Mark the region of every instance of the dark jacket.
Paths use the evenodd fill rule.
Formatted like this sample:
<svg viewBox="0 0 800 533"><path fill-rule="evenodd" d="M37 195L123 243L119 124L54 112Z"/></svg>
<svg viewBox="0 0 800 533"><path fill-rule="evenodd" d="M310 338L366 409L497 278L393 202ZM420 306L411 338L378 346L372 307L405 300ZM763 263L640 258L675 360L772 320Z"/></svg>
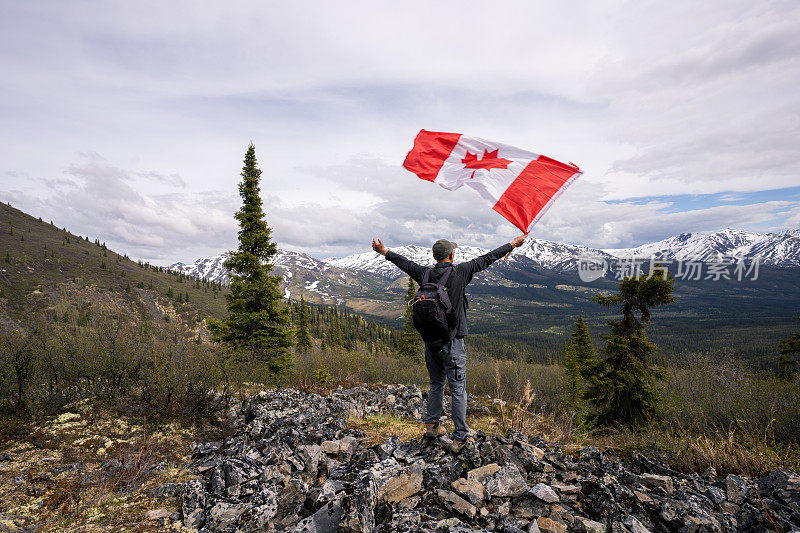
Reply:
<svg viewBox="0 0 800 533"><path fill-rule="evenodd" d="M470 261L455 265L454 270L445 285L454 311L448 317L451 326L455 332L455 337L462 337L468 334L466 311L468 304L464 289L472 280L474 274L487 268L495 261L509 253L513 248L510 244L506 244ZM387 251L385 258L411 277L417 284L421 284L424 274L430 268L419 265L392 251ZM447 268L454 266L449 262L443 262L435 265L429 279L431 283L439 280Z"/></svg>

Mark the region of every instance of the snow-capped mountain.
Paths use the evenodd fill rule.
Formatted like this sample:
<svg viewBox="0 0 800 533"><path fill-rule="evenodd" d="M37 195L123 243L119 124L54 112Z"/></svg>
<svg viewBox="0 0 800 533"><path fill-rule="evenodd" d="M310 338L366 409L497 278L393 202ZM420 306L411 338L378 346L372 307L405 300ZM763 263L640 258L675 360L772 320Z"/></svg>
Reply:
<svg viewBox="0 0 800 533"><path fill-rule="evenodd" d="M767 264L786 267L800 267L800 230L793 230L788 232L763 234L729 228L718 232L706 232L686 233L656 242L634 248L614 249L607 249L603 251L615 257L651 257L670 260L706 260L718 255L739 257L749 259L759 258L762 264Z"/></svg>
<svg viewBox="0 0 800 533"><path fill-rule="evenodd" d="M303 253L287 250L279 250L273 259L274 272L283 278L281 286L285 298L298 298L301 294L312 301L331 303L341 303L346 299L365 295L385 284L385 278L353 269L345 269L329 265L325 262ZM226 284L228 280L228 273L223 263L227 258L227 252L219 255L201 259L189 264L179 262L169 266L170 270L182 272L191 277L204 277L209 280Z"/></svg>
<svg viewBox="0 0 800 533"><path fill-rule="evenodd" d="M169 266L170 270L183 272L186 276L203 278L224 283L228 282L228 274L224 264L229 254L225 253L211 257L201 258L190 264L179 262ZM293 270L297 267L321 273L329 269L328 265L324 262L306 254L289 250L279 250L272 260L276 272L286 277L291 277Z"/></svg>
<svg viewBox="0 0 800 533"><path fill-rule="evenodd" d="M389 278L397 278L402 274L393 263L386 261L384 257L371 250L369 252L361 253L339 258L331 258L323 260L329 265L341 268L357 270L368 272ZM435 263L430 248L416 245L407 245L401 247L391 248L391 250L419 264L432 267ZM471 246L459 246L455 253L455 262L467 261L486 253L484 249Z"/></svg>
<svg viewBox="0 0 800 533"><path fill-rule="evenodd" d="M600 250L580 245L574 245L533 238L528 238L519 249L515 250L509 257L509 262L513 264L513 261L523 257L528 259L541 268L563 272L576 269L578 258L587 256L602 257L609 255Z"/></svg>
<svg viewBox="0 0 800 533"><path fill-rule="evenodd" d="M536 268L558 272L575 271L579 258L589 256L611 259L631 256L669 260L706 260L717 255L741 257L747 259L760 258L761 263L784 267L800 267L800 229L779 233L763 234L726 228L722 231L686 233L634 248L600 249L545 240L531 237L510 255L508 261L499 263L494 269L499 275L502 271ZM367 275L393 281L403 275L394 265L372 251L336 258L320 260L303 253L280 249L274 260L275 270L288 281L300 271L308 279L323 276L351 286L355 282L352 276ZM223 264L227 254L199 259L192 264L176 263L168 267L191 276L204 277L211 280L227 282L227 273ZM390 249L422 265L434 265L430 248L416 245L409 245ZM489 251L482 248L465 245L456 248L456 262L468 261ZM326 290L315 284L310 290L333 295L332 286Z"/></svg>
<svg viewBox="0 0 800 533"><path fill-rule="evenodd" d="M197 259L195 262L187 264L182 262L175 263L167 267L171 270L181 272L190 277L197 278L204 278L211 281L227 283L227 270L224 266L224 262L227 258L227 252L219 255Z"/></svg>

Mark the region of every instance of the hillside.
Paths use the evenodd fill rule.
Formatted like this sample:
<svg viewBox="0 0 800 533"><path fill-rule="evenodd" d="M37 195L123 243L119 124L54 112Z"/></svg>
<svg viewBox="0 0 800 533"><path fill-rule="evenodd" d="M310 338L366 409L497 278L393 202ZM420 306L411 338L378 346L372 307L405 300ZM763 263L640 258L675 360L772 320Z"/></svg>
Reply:
<svg viewBox="0 0 800 533"><path fill-rule="evenodd" d="M34 218L6 204L0 204L0 320L16 322L29 320L32 313L50 308L60 299L91 304L103 300L111 301L117 306L128 306L141 316L149 318L180 317L190 325L209 316L219 316L224 310L225 300L220 291L212 284L188 279L179 274L170 274L156 267L141 264L107 248L90 237L79 236L45 221Z"/></svg>

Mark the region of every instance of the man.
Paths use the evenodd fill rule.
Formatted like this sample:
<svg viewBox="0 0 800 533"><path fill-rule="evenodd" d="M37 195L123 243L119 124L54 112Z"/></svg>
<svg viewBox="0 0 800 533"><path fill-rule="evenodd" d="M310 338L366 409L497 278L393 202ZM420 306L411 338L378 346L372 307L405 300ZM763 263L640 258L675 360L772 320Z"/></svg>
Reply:
<svg viewBox="0 0 800 533"><path fill-rule="evenodd" d="M442 238L431 247L436 264L427 280L436 284L452 266L452 273L446 280L445 285L453 310L447 316L454 338L435 353L426 344L425 359L430 379L430 390L427 403L426 437L437 437L447 432L439 421L443 410L443 391L446 378L450 384L454 427L452 451L459 453L469 439L469 429L466 424L466 350L464 337L468 334L466 315L468 304L464 289L471 281L475 273L480 272L524 242L526 235L522 234L503 246L470 261L453 266L455 244ZM422 284L424 275L429 269L388 250L379 239L373 239L372 248L411 277L418 285Z"/></svg>

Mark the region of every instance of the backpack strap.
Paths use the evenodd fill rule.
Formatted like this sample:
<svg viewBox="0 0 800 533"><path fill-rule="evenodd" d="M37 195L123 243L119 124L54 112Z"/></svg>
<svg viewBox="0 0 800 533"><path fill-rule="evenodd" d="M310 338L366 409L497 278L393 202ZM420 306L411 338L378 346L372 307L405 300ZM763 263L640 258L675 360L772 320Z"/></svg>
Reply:
<svg viewBox="0 0 800 533"><path fill-rule="evenodd" d="M452 266L448 268L440 279L438 283L440 285L445 286L448 279L450 275L454 269Z"/></svg>
<svg viewBox="0 0 800 533"><path fill-rule="evenodd" d="M430 275L433 270L433 268L429 268L425 273L423 277L421 285L422 284L427 284L430 277Z"/></svg>

